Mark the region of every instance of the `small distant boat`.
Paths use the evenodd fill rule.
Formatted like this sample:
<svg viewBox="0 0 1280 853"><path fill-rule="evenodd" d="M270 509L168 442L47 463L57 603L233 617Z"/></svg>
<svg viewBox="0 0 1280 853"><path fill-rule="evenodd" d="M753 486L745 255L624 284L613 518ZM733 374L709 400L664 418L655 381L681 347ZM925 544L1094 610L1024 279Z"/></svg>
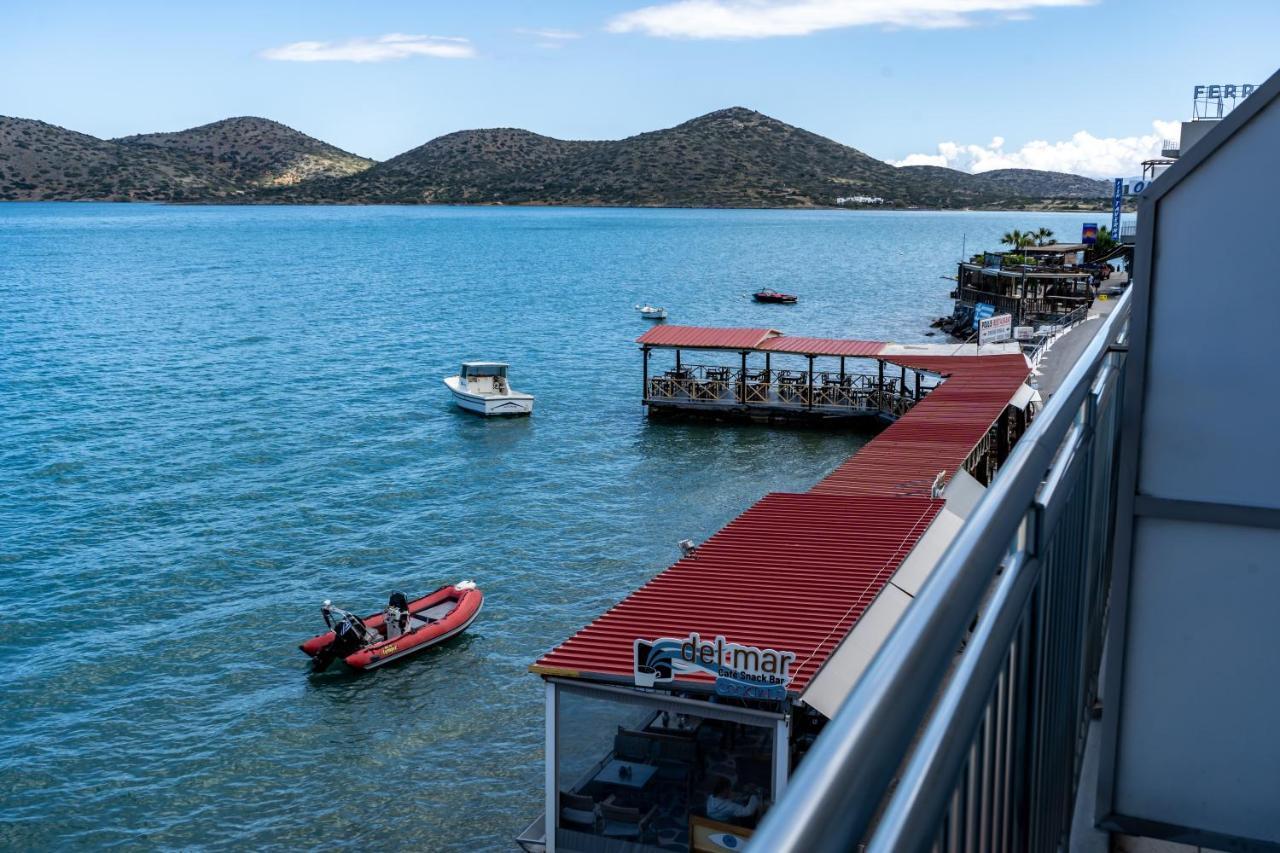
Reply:
<svg viewBox="0 0 1280 853"><path fill-rule="evenodd" d="M652 320L665 320L667 317L667 311L664 307L645 304L645 305L635 305L636 310L640 312L642 318Z"/></svg>
<svg viewBox="0 0 1280 853"><path fill-rule="evenodd" d="M754 293L753 298L756 302L778 304L796 304L798 300L797 296L783 293L767 288Z"/></svg>
<svg viewBox="0 0 1280 853"><path fill-rule="evenodd" d="M507 380L508 364L498 362L466 362L461 365L460 374L445 378L444 382L453 395L455 402L460 408L486 416L516 416L531 415L535 397L511 389Z"/></svg>
<svg viewBox="0 0 1280 853"><path fill-rule="evenodd" d="M305 641L299 648L313 659L313 670L322 672L335 660L341 658L348 666L360 670L372 669L431 647L465 630L477 617L483 605L483 594L470 580L444 586L410 603L402 593L393 593L387 610L362 619L325 601L321 611L331 630ZM393 625L387 626L388 613L396 617Z"/></svg>

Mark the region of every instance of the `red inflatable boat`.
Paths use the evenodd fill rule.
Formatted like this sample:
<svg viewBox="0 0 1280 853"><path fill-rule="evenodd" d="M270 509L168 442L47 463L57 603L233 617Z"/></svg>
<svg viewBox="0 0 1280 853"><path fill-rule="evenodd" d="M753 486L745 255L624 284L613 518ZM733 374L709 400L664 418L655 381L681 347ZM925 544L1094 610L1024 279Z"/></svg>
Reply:
<svg viewBox="0 0 1280 853"><path fill-rule="evenodd" d="M325 670L331 661L340 657L347 665L360 670L371 669L426 649L463 631L475 620L483 604L483 594L471 580L446 586L409 603L400 597L408 616L400 621L403 627L399 635L388 638L385 611L362 619L325 603L326 621L334 625L334 629L301 643L300 649L314 660L316 671ZM334 624L333 615L340 617Z"/></svg>

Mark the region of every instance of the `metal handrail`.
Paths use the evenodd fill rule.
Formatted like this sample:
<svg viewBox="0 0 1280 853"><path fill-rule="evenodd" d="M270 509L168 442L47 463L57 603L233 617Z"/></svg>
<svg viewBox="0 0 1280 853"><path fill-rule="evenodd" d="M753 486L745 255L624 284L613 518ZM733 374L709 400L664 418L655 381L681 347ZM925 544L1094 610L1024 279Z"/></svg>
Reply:
<svg viewBox="0 0 1280 853"><path fill-rule="evenodd" d="M1027 432L1017 443L1007 461L844 703L811 748L781 800L770 811L751 841L751 849L773 853L849 850L866 837L886 791L890 788L955 660L954 655L1018 533L1059 450L1073 426L1112 345L1126 327L1131 295L1127 291ZM1011 572L995 593L1008 589L1018 572Z"/></svg>

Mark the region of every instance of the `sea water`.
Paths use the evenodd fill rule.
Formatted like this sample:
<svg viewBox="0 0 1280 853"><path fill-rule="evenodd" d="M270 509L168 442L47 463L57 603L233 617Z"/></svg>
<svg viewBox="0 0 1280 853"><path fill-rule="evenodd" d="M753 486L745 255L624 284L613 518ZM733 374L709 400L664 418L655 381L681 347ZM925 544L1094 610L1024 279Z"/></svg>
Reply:
<svg viewBox="0 0 1280 853"><path fill-rule="evenodd" d="M35 203L0 206L0 849L130 846L308 849L381 845L387 849L502 850L542 807L543 689L527 665L678 557L677 540L705 538L767 492L806 489L867 440L865 433L647 422L642 411L639 302L667 306L671 323L771 327L798 334L925 342L930 320L946 312L959 253L995 249L1003 231L1048 226L1070 241L1088 214L343 207L237 207ZM486 591L484 613L463 637L372 673L311 675L297 644L320 630L323 598L362 613L380 609L393 589L413 594L472 578ZM512 386L537 396L533 418L491 422L454 409L441 380L466 359L508 360ZM800 295L798 306L755 305L748 294L765 286Z"/></svg>

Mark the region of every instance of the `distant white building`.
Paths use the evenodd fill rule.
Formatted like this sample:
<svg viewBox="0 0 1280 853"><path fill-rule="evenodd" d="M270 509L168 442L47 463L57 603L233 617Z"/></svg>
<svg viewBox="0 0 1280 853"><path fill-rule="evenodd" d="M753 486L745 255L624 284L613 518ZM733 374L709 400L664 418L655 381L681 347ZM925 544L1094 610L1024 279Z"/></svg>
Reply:
<svg viewBox="0 0 1280 853"><path fill-rule="evenodd" d="M836 197L835 204L840 206L853 205L879 205L884 203L884 198L876 196L855 195L847 197Z"/></svg>

